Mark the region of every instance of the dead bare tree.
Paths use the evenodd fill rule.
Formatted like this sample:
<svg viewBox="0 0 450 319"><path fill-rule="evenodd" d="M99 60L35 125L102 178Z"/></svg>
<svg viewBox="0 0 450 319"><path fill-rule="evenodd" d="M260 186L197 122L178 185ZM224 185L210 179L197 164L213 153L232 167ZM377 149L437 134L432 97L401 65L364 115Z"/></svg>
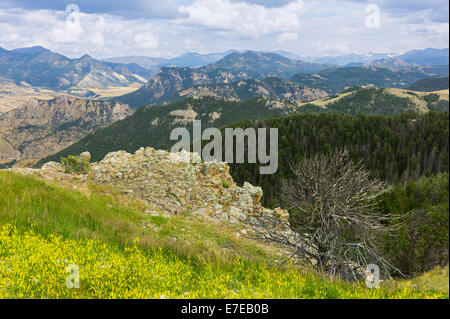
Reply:
<svg viewBox="0 0 450 319"><path fill-rule="evenodd" d="M378 211L380 195L391 189L389 185L376 179L371 179L361 163L353 163L348 152L345 148L326 154L317 155L291 166L293 178L284 180L280 188L280 196L290 213L289 222L280 220L276 215L256 214L250 218L250 223L257 234L264 239L287 246L292 252L292 258L299 262L313 266L316 270L330 273L346 280L356 280L365 276L363 270L368 264L376 264L384 274L389 274L394 268L382 255L379 243L380 237L389 233L393 217L382 214Z"/></svg>

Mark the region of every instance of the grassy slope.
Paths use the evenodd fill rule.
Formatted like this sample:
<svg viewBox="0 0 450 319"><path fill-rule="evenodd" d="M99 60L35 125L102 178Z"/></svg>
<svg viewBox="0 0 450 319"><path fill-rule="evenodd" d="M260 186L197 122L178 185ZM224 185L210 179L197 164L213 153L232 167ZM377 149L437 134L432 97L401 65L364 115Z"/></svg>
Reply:
<svg viewBox="0 0 450 319"><path fill-rule="evenodd" d="M428 68L425 73L417 68L412 68L408 70L391 70L381 67L345 67L334 69L325 70L313 75L301 74L294 75L290 80L308 87L321 89L330 94L337 94L349 87L358 86L364 86L373 85L377 87L388 87L405 88L416 81L429 77L426 73L444 76L448 75L448 67L442 66L438 66L431 69Z"/></svg>
<svg viewBox="0 0 450 319"><path fill-rule="evenodd" d="M423 97L430 94L437 94L441 100L449 102L449 90L447 89L437 91L427 92L415 91L402 89L392 88L385 89L387 93L400 98L409 98L412 103L417 110L421 112L428 112L427 104ZM298 103L297 105L301 107L309 104L313 104L325 108L330 105L341 100L341 99L350 97L356 93L356 91L347 92L341 93L337 95L314 101L310 102Z"/></svg>
<svg viewBox="0 0 450 319"><path fill-rule="evenodd" d="M0 293L0 298L28 297L35 298L45 297L66 298L78 297L97 298L123 298L134 297L155 298L168 297L185 298L209 297L228 298L417 298L448 298L448 286L435 285L430 277L426 280L427 290L421 289L423 281L382 283L381 289L369 290L362 283L352 284L320 278L306 271L290 266L281 267L276 260L279 256L250 239L238 239L233 235L238 229L234 226L220 225L187 216L175 216L170 218L145 214L145 205L117 194L113 190L85 184L80 192L42 182L33 177L26 177L7 172L0 172ZM67 289L64 284L67 275L64 268L72 262L80 267L81 289ZM448 278L448 269L446 275L438 274L439 278ZM72 186L77 184L75 179Z"/></svg>

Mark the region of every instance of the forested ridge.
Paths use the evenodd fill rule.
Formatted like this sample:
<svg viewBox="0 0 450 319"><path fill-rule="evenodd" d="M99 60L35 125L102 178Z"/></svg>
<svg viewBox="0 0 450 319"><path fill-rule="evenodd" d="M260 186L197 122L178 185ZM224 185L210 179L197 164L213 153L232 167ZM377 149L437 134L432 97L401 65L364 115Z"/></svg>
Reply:
<svg viewBox="0 0 450 319"><path fill-rule="evenodd" d="M391 115L398 114L405 112L421 112L430 110L435 111L445 111L449 109L449 103L448 99L442 98L439 94L431 93L422 96L413 91L403 91L407 97L398 95L385 88L362 88L356 87L347 89L346 92L350 92L350 95L345 95L334 101L327 104L325 108L319 106L314 102L309 103L302 106L302 112L318 113L323 112L338 112L346 114L355 115L360 113L365 114ZM338 95L329 97L331 100Z"/></svg>
<svg viewBox="0 0 450 319"><path fill-rule="evenodd" d="M274 119L237 123L232 127L264 127L279 128L279 164L278 173L271 175L259 175L259 164L231 164L231 172L235 180L239 183L246 181L262 187L264 191L264 200L265 204L272 207L278 204L277 195L277 188L281 179L289 176L291 163L299 161L306 156L323 152L328 152L335 148L347 147L352 158L356 161L362 161L366 168L370 170L373 177L377 177L395 184L410 179L417 179L423 175L430 175L448 171L449 159L449 112L432 112L425 114L408 113L392 116L379 116L361 115L351 116L338 113L332 114L303 114Z"/></svg>
<svg viewBox="0 0 450 319"><path fill-rule="evenodd" d="M436 78L428 78L420 80L412 84L408 89L418 91L434 91L448 89L449 87L449 77L447 76L448 77Z"/></svg>
<svg viewBox="0 0 450 319"><path fill-rule="evenodd" d="M254 98L243 101L228 101L218 98L211 97L189 98L166 105L141 107L132 115L105 128L101 128L90 134L69 147L56 154L42 160L40 164L53 160L58 161L61 156L74 155L90 150L93 160L100 160L109 152L116 151L121 149L132 152L143 146L149 146L160 149L169 149L175 142L170 140L170 132L177 127L185 127L191 132L193 118L201 120L203 129L210 127L220 127L247 120L256 120L290 115L300 113L340 113L355 115L360 113L367 114L390 115L399 114L405 112L425 112L429 110L442 111L448 110L449 105L448 98L434 93L421 96L413 91L399 95L389 89L365 88L354 87L347 90L346 95L340 96L332 96L327 99L304 104L298 104L288 101L277 101L260 98Z"/></svg>

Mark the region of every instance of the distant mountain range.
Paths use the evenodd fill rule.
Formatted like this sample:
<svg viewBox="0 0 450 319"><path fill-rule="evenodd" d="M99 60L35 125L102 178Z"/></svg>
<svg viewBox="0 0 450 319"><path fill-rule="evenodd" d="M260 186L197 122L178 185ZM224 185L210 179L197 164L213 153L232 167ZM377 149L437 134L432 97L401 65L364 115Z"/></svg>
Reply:
<svg viewBox="0 0 450 319"><path fill-rule="evenodd" d="M79 88L101 88L119 86L126 86L132 83L145 83L149 71L137 65L129 65L108 63L107 64L94 59L87 54L78 59L71 59L42 47L32 47L30 48L22 48L9 51L4 49L0 50L0 76L10 79L17 83L25 82L33 86L47 88L54 90L63 90L74 87Z"/></svg>
<svg viewBox="0 0 450 319"><path fill-rule="evenodd" d="M438 49L428 48L424 50L413 50L397 57L409 63L420 65L449 65L449 48L443 49Z"/></svg>
<svg viewBox="0 0 450 319"><path fill-rule="evenodd" d="M292 60L299 60L307 62L323 64L331 64L339 66L361 66L369 63L392 59L402 59L406 64L423 65L448 65L449 55L448 49L440 49L429 48L422 50L415 50L409 51L404 54L388 53L377 53L371 52L364 54L349 54L333 56L316 57L306 56L301 56L285 50L261 51L264 53L274 53L283 56ZM109 58L103 61L126 64L135 63L147 69L158 69L162 67L201 67L219 60L231 53L242 53L247 52L244 50L229 50L224 52L205 54L190 52L174 58L163 58L140 56L118 57Z"/></svg>
<svg viewBox="0 0 450 319"><path fill-rule="evenodd" d="M366 54L350 54L335 56L313 57L297 57L299 59L311 62L322 63L327 63L334 64L340 66L346 66L354 63L363 64L383 59L385 59L396 56L396 54L390 53L368 53Z"/></svg>
<svg viewBox="0 0 450 319"><path fill-rule="evenodd" d="M271 76L287 79L296 73L313 74L328 69L334 69L341 65L354 66L371 66L395 69L408 69L413 70L421 66L437 66L448 65L449 50L428 48L424 50L413 50L401 55L378 53L370 53L363 55L354 54L314 58L308 57L301 57L287 51L279 50L272 52L259 52L231 50L219 53L203 54L192 52L173 58L133 57L112 58L100 61L86 55L78 59L71 59L42 47L36 47L7 50L0 48L0 76L10 79L17 83L26 82L32 86L52 89L58 91L62 91L70 89L79 89L100 88L129 85L133 83L144 83L156 75L160 70L167 71L163 68L195 68L195 73L207 73L208 80L203 81L193 79L192 85L201 85L252 79L261 79ZM441 73L434 74L438 76L446 75Z"/></svg>
<svg viewBox="0 0 450 319"><path fill-rule="evenodd" d="M140 56L116 57L104 59L104 61L108 62L128 64L131 63L135 63L147 69L157 69L163 67L200 67L215 62L232 53L243 53L247 50L229 50L224 52L205 54L190 52L174 58L164 58ZM274 53L292 60L299 60L312 63L327 64L331 64L339 66L344 66L351 63L367 63L382 59L393 57L398 54L379 53L357 54L352 54L337 56L313 57L305 56L301 56L291 52L283 50L276 50L274 51L260 51L264 53Z"/></svg>
<svg viewBox="0 0 450 319"><path fill-rule="evenodd" d="M315 88L323 90L329 94L334 94L339 93L349 87L358 86L388 87L399 88L405 88L419 80L430 77L436 77L448 75L448 66L415 67L404 69L397 69L393 70L380 67L371 67L344 67L322 71L312 75L304 74L297 74L292 77L291 81L296 82L306 87Z"/></svg>
<svg viewBox="0 0 450 319"><path fill-rule="evenodd" d="M103 60L108 62L128 64L133 63L137 64L147 69L158 69L162 67L200 67L217 61L221 59L230 53L237 52L237 50L229 50L229 51L218 53L204 54L193 52L189 52L174 58L159 58L140 56L118 57L109 58Z"/></svg>
<svg viewBox="0 0 450 319"><path fill-rule="evenodd" d="M424 50L414 50L406 52L405 54L393 56L364 63L351 63L346 66L374 66L390 68L406 68L424 66L449 66L449 49L437 49L429 48Z"/></svg>
<svg viewBox="0 0 450 319"><path fill-rule="evenodd" d="M230 54L218 61L199 68L163 67L157 75L141 88L136 91L115 99L132 107L138 107L143 105L160 104L168 101L180 91L196 86L214 84L229 83L254 79L263 79L269 77L288 78L297 73L308 74L312 74L324 70L335 68L335 65L312 63L289 59L277 54L248 51L243 53L239 53L235 52ZM250 96L254 96L250 93L243 93ZM280 94L290 93L286 91Z"/></svg>
<svg viewBox="0 0 450 319"><path fill-rule="evenodd" d="M449 49L442 49L428 48L423 50L415 50L409 51L403 54L387 53L378 53L356 54L351 54L335 56L315 57L304 57L296 56L296 59L312 62L321 63L328 63L340 66L361 66L376 65L380 66L384 64L394 67L398 67L416 65L414 66L445 65L449 65Z"/></svg>

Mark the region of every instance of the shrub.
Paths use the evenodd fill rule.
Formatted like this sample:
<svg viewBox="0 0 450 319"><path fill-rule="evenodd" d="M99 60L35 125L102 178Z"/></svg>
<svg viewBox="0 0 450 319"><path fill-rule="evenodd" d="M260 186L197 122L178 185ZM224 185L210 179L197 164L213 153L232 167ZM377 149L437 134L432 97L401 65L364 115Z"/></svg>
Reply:
<svg viewBox="0 0 450 319"><path fill-rule="evenodd" d="M280 196L282 201L289 210L289 224L278 220L269 214L259 214L250 217L250 222L262 239L282 244L291 250L292 256L298 262L314 268L320 272L325 271L346 280L357 280L364 277L363 269L370 264L378 264L383 275L388 274L392 267L384 257L377 239L392 230L385 225L391 220L379 212L380 196L389 189L387 184L378 180L369 178L369 174L360 163L353 163L346 149L341 150L337 149L329 154L319 154L292 165L292 172L295 177L283 181L280 188Z"/></svg>
<svg viewBox="0 0 450 319"><path fill-rule="evenodd" d="M86 152L78 156L69 155L67 158L61 158L61 164L62 164L64 168L66 173L70 173L87 174L89 171L90 153Z"/></svg>

